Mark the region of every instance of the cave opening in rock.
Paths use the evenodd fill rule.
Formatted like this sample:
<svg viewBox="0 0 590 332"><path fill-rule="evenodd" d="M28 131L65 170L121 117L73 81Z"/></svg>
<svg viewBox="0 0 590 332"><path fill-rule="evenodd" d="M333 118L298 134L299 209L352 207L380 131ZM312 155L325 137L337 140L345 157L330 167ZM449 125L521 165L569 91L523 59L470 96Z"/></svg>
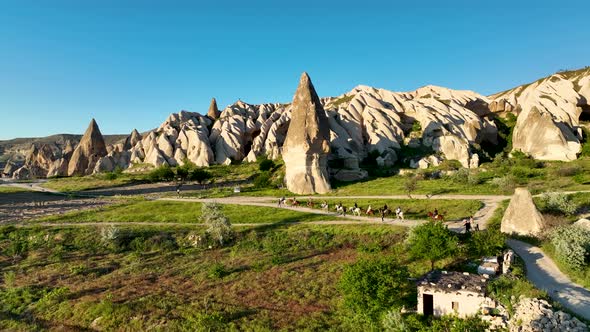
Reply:
<svg viewBox="0 0 590 332"><path fill-rule="evenodd" d="M582 110L581 114L580 112L579 121L582 122L590 122L590 105L586 105L588 104L580 106L580 107Z"/></svg>

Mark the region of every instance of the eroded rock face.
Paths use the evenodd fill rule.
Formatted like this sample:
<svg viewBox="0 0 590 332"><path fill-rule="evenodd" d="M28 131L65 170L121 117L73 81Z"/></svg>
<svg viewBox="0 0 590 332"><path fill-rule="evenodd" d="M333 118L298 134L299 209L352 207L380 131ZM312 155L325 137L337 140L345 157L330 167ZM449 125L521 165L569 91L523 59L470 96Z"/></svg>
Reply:
<svg viewBox="0 0 590 332"><path fill-rule="evenodd" d="M503 217L501 224L501 231L508 234L529 235L536 235L540 233L546 225L543 217L536 208L530 193L527 188L516 188L508 207Z"/></svg>
<svg viewBox="0 0 590 332"><path fill-rule="evenodd" d="M553 160L570 161L576 159L581 149L582 132L580 120L587 121L590 117L590 69L558 73L529 84L491 96L492 101L491 110L500 114L511 113L518 116L513 136L513 151L520 151L540 160Z"/></svg>
<svg viewBox="0 0 590 332"><path fill-rule="evenodd" d="M108 154L105 143L101 133L95 120L92 119L80 142L74 151L68 165L68 176L77 175L88 175L93 173L96 163L103 157Z"/></svg>
<svg viewBox="0 0 590 332"><path fill-rule="evenodd" d="M285 162L286 170L285 181L289 191L299 194L328 193L331 189L328 176L327 162L330 149L329 141L330 136L328 119L307 73L303 73L293 101L291 120L283 148L283 158Z"/></svg>

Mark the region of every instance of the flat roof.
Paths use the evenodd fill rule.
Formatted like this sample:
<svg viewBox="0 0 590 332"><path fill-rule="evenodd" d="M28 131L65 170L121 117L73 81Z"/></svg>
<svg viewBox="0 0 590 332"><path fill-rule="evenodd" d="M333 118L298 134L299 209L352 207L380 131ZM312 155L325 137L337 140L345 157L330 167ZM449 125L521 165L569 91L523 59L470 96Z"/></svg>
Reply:
<svg viewBox="0 0 590 332"><path fill-rule="evenodd" d="M469 291L485 295L486 287L488 280L486 277L476 274L471 274L467 272L460 272L435 270L430 272L424 276L418 281L417 285L447 292L462 291Z"/></svg>

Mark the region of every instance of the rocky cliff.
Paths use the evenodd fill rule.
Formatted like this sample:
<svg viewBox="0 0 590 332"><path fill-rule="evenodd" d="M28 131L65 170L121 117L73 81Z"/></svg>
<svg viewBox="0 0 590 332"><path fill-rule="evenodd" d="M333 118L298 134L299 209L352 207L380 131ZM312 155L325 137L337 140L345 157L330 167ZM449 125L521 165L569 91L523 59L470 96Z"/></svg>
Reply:
<svg viewBox="0 0 590 332"><path fill-rule="evenodd" d="M582 128L590 118L590 68L585 68L580 70L559 72L553 75L519 87L490 96L490 110L501 115L511 113L518 116L513 135L513 149L523 152L537 159L570 161L576 159L581 149L581 143L584 137Z"/></svg>

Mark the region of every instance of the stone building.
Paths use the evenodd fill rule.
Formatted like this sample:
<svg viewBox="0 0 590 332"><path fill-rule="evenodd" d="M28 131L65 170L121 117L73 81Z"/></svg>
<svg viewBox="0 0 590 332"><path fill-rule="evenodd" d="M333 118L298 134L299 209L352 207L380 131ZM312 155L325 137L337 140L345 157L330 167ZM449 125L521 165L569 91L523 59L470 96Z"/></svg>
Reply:
<svg viewBox="0 0 590 332"><path fill-rule="evenodd" d="M495 308L495 302L490 298L486 296L486 287L488 280L487 276L482 276L465 272L454 272L440 271L436 270L429 273L419 280L417 285L418 289L418 313L425 315L433 315L437 317L445 315L457 315L460 317L464 317L472 315L485 308Z"/></svg>

